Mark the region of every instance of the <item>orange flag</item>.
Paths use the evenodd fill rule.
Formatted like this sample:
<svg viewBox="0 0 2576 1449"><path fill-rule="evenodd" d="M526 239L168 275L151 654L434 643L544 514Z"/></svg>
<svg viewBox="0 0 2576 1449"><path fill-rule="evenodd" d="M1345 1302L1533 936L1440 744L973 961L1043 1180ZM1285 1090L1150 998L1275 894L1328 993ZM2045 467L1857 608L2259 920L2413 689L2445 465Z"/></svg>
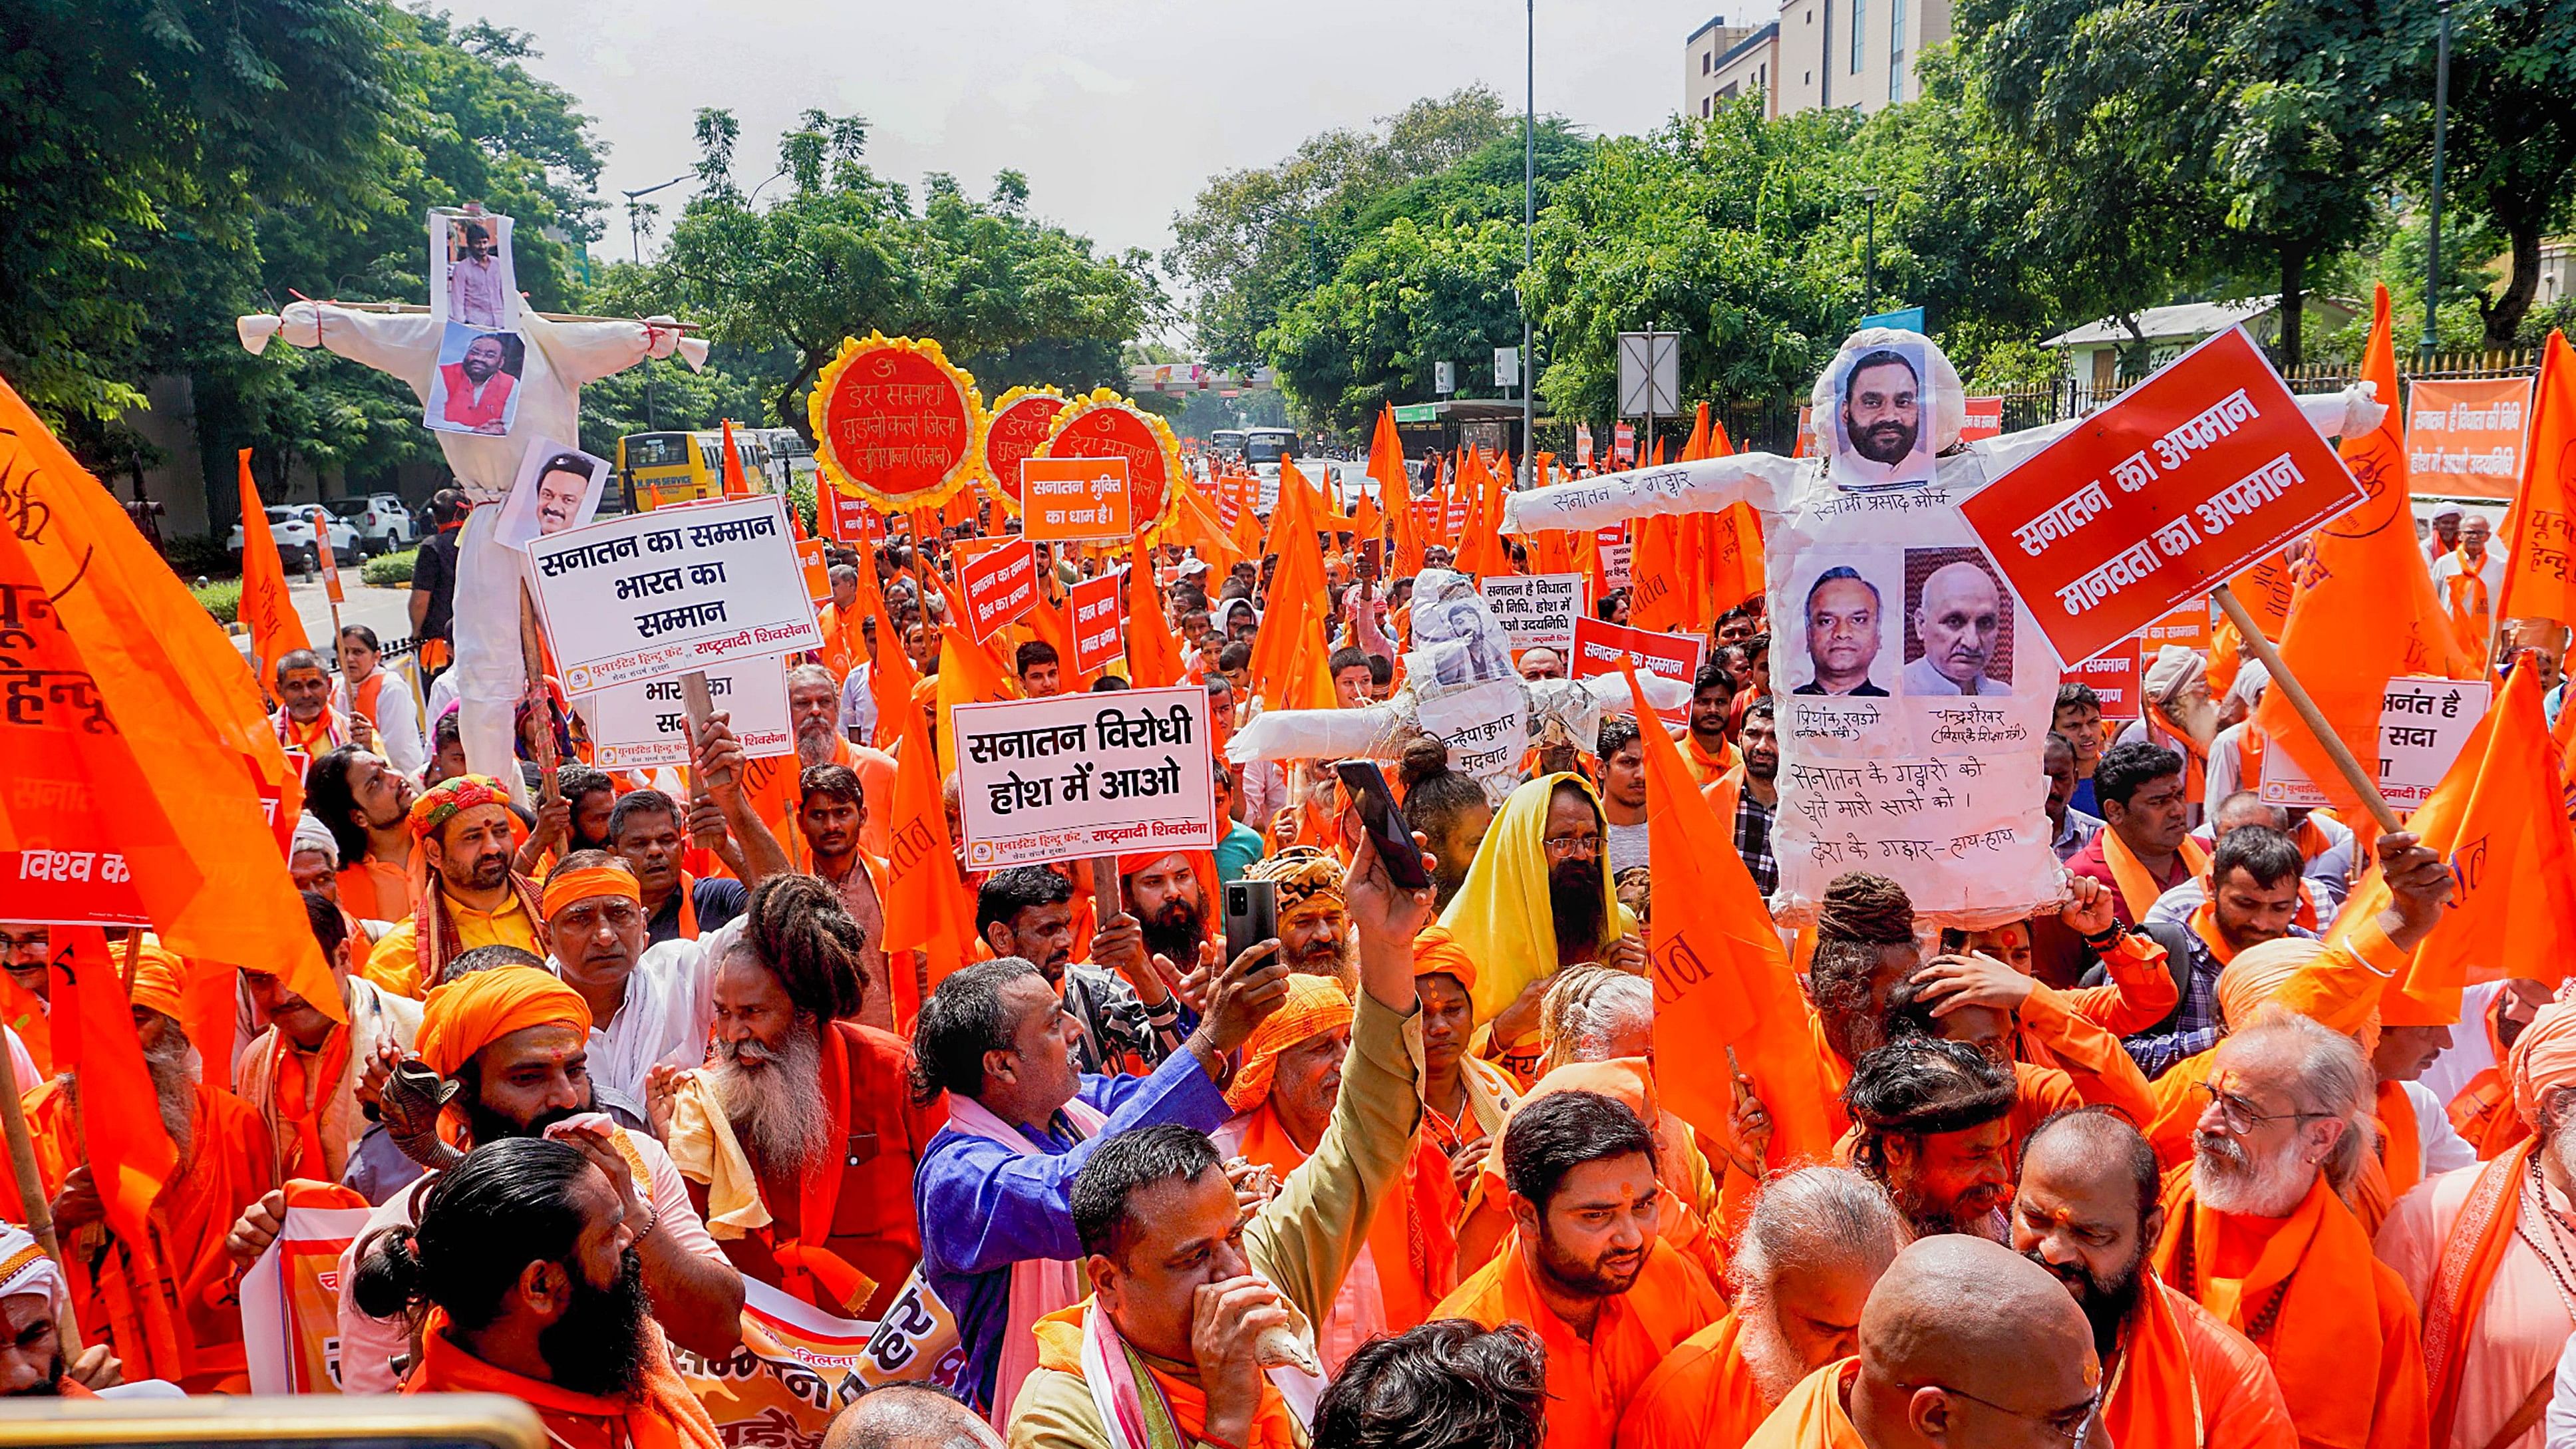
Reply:
<svg viewBox="0 0 2576 1449"><path fill-rule="evenodd" d="M1171 687L1182 682L1183 671L1176 640L1164 617L1160 589L1156 585L1151 561L1140 548L1131 545L1125 586L1128 612L1126 650L1131 684L1138 689Z"/></svg>
<svg viewBox="0 0 2576 1449"><path fill-rule="evenodd" d="M1250 672L1252 684L1265 709L1332 708L1334 702L1322 629L1326 584L1309 491L1292 461L1283 458L1279 502L1271 520L1268 549L1279 558L1267 595L1270 607L1254 637Z"/></svg>
<svg viewBox="0 0 2576 1449"><path fill-rule="evenodd" d="M926 956L931 988L967 962L974 937L972 907L964 898L942 794L942 771L923 732L920 714L907 697L891 711L897 722L897 770L891 802L892 829L884 917L883 948L889 953L916 949ZM899 1030L908 1035L921 1007L913 971L889 969ZM886 716L886 701L880 688L881 722Z"/></svg>
<svg viewBox="0 0 2576 1449"><path fill-rule="evenodd" d="M2416 543L2407 493L2408 464L2402 441L2389 300L2384 285L2378 291L2362 374L2392 406L2377 430L2342 440L2338 454L2369 497L2366 501L2317 532L2317 578L2295 596L2278 648L2284 663L2306 688L2335 730L2362 760L2378 759L2379 729L2387 680L2398 675L2474 676L2478 661L2460 656L2452 629L2434 593L2427 565ZM2359 819L2357 797L2302 722L2282 689L2267 690L2255 722L2269 741L2287 750L2346 818Z"/></svg>
<svg viewBox="0 0 2576 1449"><path fill-rule="evenodd" d="M726 419L721 422L722 442L721 473L721 495L728 498L751 496L752 490L744 472L736 447L732 421Z"/></svg>
<svg viewBox="0 0 2576 1449"><path fill-rule="evenodd" d="M2536 669L2514 669L2499 696L2435 791L2409 818L2406 827L2453 864L2459 880L2449 908L2417 952L2404 983L2390 987L2424 1006L2409 1019L2457 1021L2462 986L2511 977L2528 977L2554 987L2570 973L2566 943L2576 939L2576 833L2564 808L2558 746L2546 721Z"/></svg>
<svg viewBox="0 0 2576 1449"><path fill-rule="evenodd" d="M942 774L956 770L954 708L960 704L1000 701L1017 697L1017 686L1010 680L990 649L975 642L955 620L963 620L962 610L952 616L952 622L942 624L942 645L936 684L939 725L937 752Z"/></svg>
<svg viewBox="0 0 2576 1449"><path fill-rule="evenodd" d="M1424 546L1419 517L1413 503L1409 472L1405 463L1391 405L1383 405L1372 439L1368 473L1377 483L1394 549L1394 576L1409 577L1422 571Z"/></svg>
<svg viewBox="0 0 2576 1449"><path fill-rule="evenodd" d="M2576 356L2562 332L2553 331L2548 338L2532 401L2531 426L2516 497L2507 519L2507 563L2494 617L2499 619L2542 618L2576 624L2576 582L2569 579L2568 557L2576 548L2576 516L2570 508L2571 469L2576 469Z"/></svg>
<svg viewBox="0 0 2576 1449"><path fill-rule="evenodd" d="M129 821L144 819L146 800L163 821L187 823L165 865L135 865L135 885L164 945L210 970L230 972L229 963L265 963L294 992L337 1021L346 1010L285 871L284 843L302 806L301 783L267 722L267 712L237 648L135 529L123 508L80 466L6 384L0 381L0 477L8 480L17 541L36 584L89 676L91 697L140 767L118 779L116 810ZM99 844L104 849L155 851L161 843L132 829Z"/></svg>
<svg viewBox="0 0 2576 1449"><path fill-rule="evenodd" d="M1061 678L1066 692L1078 692L1088 688L1094 676L1076 669L1070 624L1065 605L1050 596L1047 588L1042 586L1028 621L1033 634L1056 650Z"/></svg>
<svg viewBox="0 0 2576 1449"><path fill-rule="evenodd" d="M1668 732L1657 726L1643 731L1650 855L1658 896L1648 951L1656 998L1654 1026L1658 1088L1664 1101L1686 1120L1705 1125L1730 1120L1736 1091L1722 1047L1730 1047L1775 1125L1767 1159L1774 1164L1829 1157L1836 1136L1825 1106L1828 1098L1795 978L1763 899L1732 845L1732 821L1722 822L1694 782ZM1654 719L1631 663L1622 661L1639 719Z"/></svg>
<svg viewBox="0 0 2576 1449"><path fill-rule="evenodd" d="M1683 614L1687 592L1680 574L1676 537L1679 521L1672 515L1656 514L1632 523L1631 582L1630 608L1632 626L1653 631L1672 631L1688 626Z"/></svg>
<svg viewBox="0 0 2576 1449"><path fill-rule="evenodd" d="M112 951L98 926L56 928L53 937L50 998L58 1054L78 1077L83 1160L90 1166L111 1228L129 1243L149 1243L151 1207L177 1166L177 1150L161 1119L157 1093L142 1054L121 968L125 950Z"/></svg>
<svg viewBox="0 0 2576 1449"><path fill-rule="evenodd" d="M238 486L243 532L240 594L236 614L251 633L255 676L264 690L273 683L277 659L286 653L311 647L299 615L292 604L281 559L250 468L251 449L243 448L238 452Z"/></svg>
<svg viewBox="0 0 2576 1449"><path fill-rule="evenodd" d="M1467 517L1453 567L1459 572L1479 577L1512 575L1515 571L1500 534L1502 518L1501 481L1480 456L1472 456L1461 468L1461 483L1472 491Z"/></svg>

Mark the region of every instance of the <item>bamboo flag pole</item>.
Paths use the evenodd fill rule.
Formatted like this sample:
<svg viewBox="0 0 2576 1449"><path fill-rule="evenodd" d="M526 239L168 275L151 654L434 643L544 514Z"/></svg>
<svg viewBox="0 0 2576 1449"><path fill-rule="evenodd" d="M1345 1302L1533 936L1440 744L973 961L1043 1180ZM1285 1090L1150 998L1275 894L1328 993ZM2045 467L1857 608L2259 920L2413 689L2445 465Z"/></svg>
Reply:
<svg viewBox="0 0 2576 1449"><path fill-rule="evenodd" d="M2244 642L2268 671L2272 686L2281 689L2310 732L2315 737L2383 832L2394 833L2405 828L2380 792L2373 777L2364 770L2347 745L2332 728L2307 691L2287 667L2276 649L2226 583L2219 583L2211 592L2236 627Z"/></svg>
<svg viewBox="0 0 2576 1449"><path fill-rule="evenodd" d="M0 1130L5 1130L11 1170L26 1219L25 1225L42 1250L60 1266L62 1255L50 1209L50 1199L43 1186L21 1100L21 1092L10 1053L0 1049ZM67 1292L58 1320L58 1332L68 1356L76 1356L84 1346L76 1317Z"/></svg>

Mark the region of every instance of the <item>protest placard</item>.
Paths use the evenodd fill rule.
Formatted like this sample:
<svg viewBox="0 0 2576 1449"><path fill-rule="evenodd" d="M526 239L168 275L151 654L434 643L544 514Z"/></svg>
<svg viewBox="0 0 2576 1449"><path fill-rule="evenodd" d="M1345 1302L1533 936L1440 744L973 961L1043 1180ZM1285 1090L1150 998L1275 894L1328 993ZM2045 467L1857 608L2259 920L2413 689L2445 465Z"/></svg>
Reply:
<svg viewBox="0 0 2576 1449"><path fill-rule="evenodd" d="M152 923L125 856L120 851L68 847L0 850L0 919L39 925L85 925L149 928ZM37 788L56 788L60 781L30 781Z"/></svg>
<svg viewBox="0 0 2576 1449"><path fill-rule="evenodd" d="M745 1279L739 1341L722 1357L714 1358L672 1344L669 1358L681 1385L707 1409L720 1443L730 1446L772 1445L795 1449L821 1444L834 1418L871 1385L863 1375L873 1341L883 1330L883 1323L842 1318L755 1279ZM919 1362L915 1377L928 1378L931 1365Z"/></svg>
<svg viewBox="0 0 2576 1449"><path fill-rule="evenodd" d="M2376 768L2379 792L2391 806L2404 811L2422 805L2453 764L2490 704L2490 685L2485 681L2458 681L2435 677L2403 677L2390 679L2383 701ZM2293 808L2326 806L2331 803L2286 749L2264 749L2259 794L2264 803Z"/></svg>
<svg viewBox="0 0 2576 1449"><path fill-rule="evenodd" d="M1489 609L1508 634L1513 655L1532 648L1548 648L1562 653L1572 648L1575 623L1584 610L1585 575L1577 573L1488 576L1479 586Z"/></svg>
<svg viewBox="0 0 2576 1449"><path fill-rule="evenodd" d="M1025 536L1034 541L1099 541L1129 538L1133 532L1126 457L1066 457L1026 458L1021 461L1019 486Z"/></svg>
<svg viewBox="0 0 2576 1449"><path fill-rule="evenodd" d="M1009 540L974 557L961 560L957 567L958 584L967 604L967 625L976 641L981 643L1003 626L1027 615L1036 602L1037 572L1033 546L1024 538Z"/></svg>
<svg viewBox="0 0 2576 1449"><path fill-rule="evenodd" d="M2199 344L2106 409L1960 504L1960 513L2064 661L2083 661L2129 639L2155 619L2364 499L2362 491L2241 327Z"/></svg>
<svg viewBox="0 0 2576 1449"><path fill-rule="evenodd" d="M2506 499L2512 497L2519 477L2533 382L2529 376L2495 379L2414 382L2411 386L2404 441L2407 450L2410 493Z"/></svg>
<svg viewBox="0 0 2576 1449"><path fill-rule="evenodd" d="M2080 683L2092 688L2099 699L2101 714L2107 719L2117 721L2136 716L2138 701L2136 692L2141 672L2139 656L2135 651L2113 648L2089 660L2068 667L2061 673L2061 683Z"/></svg>
<svg viewBox="0 0 2576 1449"><path fill-rule="evenodd" d="M1972 397L1965 398L1966 408L1959 437L1961 442L1971 442L2000 436L2002 430L2002 411L2003 399L1999 396Z"/></svg>
<svg viewBox="0 0 2576 1449"><path fill-rule="evenodd" d="M1185 687L960 705L953 710L965 858L970 870L1160 849L1213 849L1216 839L1205 689Z"/></svg>
<svg viewBox="0 0 2576 1449"><path fill-rule="evenodd" d="M831 601L832 595L825 541L818 539L803 539L796 542L795 548L800 572L811 600L818 610Z"/></svg>
<svg viewBox="0 0 2576 1449"><path fill-rule="evenodd" d="M1476 777L1491 801L1499 803L1517 781L1529 741L1528 694L1518 680L1502 678L1417 703L1417 719L1423 729L1441 739L1447 748L1450 767Z"/></svg>
<svg viewBox="0 0 2576 1449"><path fill-rule="evenodd" d="M1584 615L1574 620L1569 674L1577 679L1618 674L1621 658L1632 659L1641 670L1689 683L1695 680L1706 644L1704 636L1660 633L1617 625Z"/></svg>
<svg viewBox="0 0 2576 1449"><path fill-rule="evenodd" d="M781 496L713 500L618 517L533 540L528 547L528 578L567 693L577 694L709 668L732 661L820 649L823 640L797 562Z"/></svg>
<svg viewBox="0 0 2576 1449"><path fill-rule="evenodd" d="M845 338L837 356L822 369L807 401L821 488L835 486L853 491L884 508L899 510L938 504L977 475L976 453L984 421L980 393L969 375L950 364L936 341L872 335L864 341Z"/></svg>
<svg viewBox="0 0 2576 1449"><path fill-rule="evenodd" d="M682 682L675 676L621 685L584 695L577 701L594 749L593 764L603 769L649 768L690 763ZM782 664L771 659L750 659L706 670L712 708L729 712L731 729L749 759L791 753L795 746Z"/></svg>
<svg viewBox="0 0 2576 1449"><path fill-rule="evenodd" d="M1073 634L1074 670L1088 675L1102 670L1119 658L1124 649L1121 627L1123 611L1123 570L1117 570L1073 584L1069 591Z"/></svg>
<svg viewBox="0 0 2576 1449"><path fill-rule="evenodd" d="M817 486L818 529L828 537L855 546L881 545L887 536L884 516L865 500L830 486Z"/></svg>
<svg viewBox="0 0 2576 1449"><path fill-rule="evenodd" d="M2158 650L2170 643L2206 653L2211 644L2212 628L2209 605L2206 599L2196 599L2151 622L2139 635L2141 657L2151 660Z"/></svg>
<svg viewBox="0 0 2576 1449"><path fill-rule="evenodd" d="M1623 421L1614 425L1611 459L1615 467L1625 468L1636 460L1636 433L1633 425Z"/></svg>

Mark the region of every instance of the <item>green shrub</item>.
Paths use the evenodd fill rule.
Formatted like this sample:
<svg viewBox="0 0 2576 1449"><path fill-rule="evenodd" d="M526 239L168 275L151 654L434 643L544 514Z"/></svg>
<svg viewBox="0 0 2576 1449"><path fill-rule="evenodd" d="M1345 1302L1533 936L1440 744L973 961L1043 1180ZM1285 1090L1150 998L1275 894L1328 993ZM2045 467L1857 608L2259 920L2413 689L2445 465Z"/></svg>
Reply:
<svg viewBox="0 0 2576 1449"><path fill-rule="evenodd" d="M210 535L164 535L162 551L172 570L185 580L201 576L217 577L238 574L238 561L226 547L223 536Z"/></svg>
<svg viewBox="0 0 2576 1449"><path fill-rule="evenodd" d="M412 581L417 548L380 555L367 561L363 566L362 575L363 582L369 585L389 587L406 586Z"/></svg>
<svg viewBox="0 0 2576 1449"><path fill-rule="evenodd" d="M220 623L228 626L236 622L242 587L239 579L208 583L193 587L191 592L201 605Z"/></svg>

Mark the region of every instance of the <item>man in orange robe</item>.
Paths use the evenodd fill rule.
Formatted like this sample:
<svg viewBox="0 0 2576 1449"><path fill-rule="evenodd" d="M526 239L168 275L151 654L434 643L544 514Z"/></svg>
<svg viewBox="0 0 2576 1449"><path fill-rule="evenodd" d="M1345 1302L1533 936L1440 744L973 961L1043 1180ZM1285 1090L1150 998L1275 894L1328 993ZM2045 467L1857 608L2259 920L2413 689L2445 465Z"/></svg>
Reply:
<svg viewBox="0 0 2576 1449"><path fill-rule="evenodd" d="M2158 1278L2145 1259L2164 1227L2155 1154L2142 1134L2112 1111L2092 1107L2053 1118L2025 1144L2021 1183L2011 1222L2012 1247L2058 1275L2086 1315L2107 1382L2102 1421L2115 1445L2202 1445L2207 1449L2295 1449L2298 1438L2271 1367L2252 1342Z"/></svg>
<svg viewBox="0 0 2576 1449"><path fill-rule="evenodd" d="M2162 1195L2166 1221L2152 1261L2159 1276L2252 1340L2270 1360L2303 1443L2327 1449L2406 1449L2426 1442L2426 1388L2416 1309L2399 1275L2371 1255L2369 1236L2336 1190L2354 1180L2369 1149L2365 1123L2374 1084L2368 1061L2351 1039L2312 1019L2271 1008L2232 1032L2211 1056L2190 1170L2171 1174Z"/></svg>
<svg viewBox="0 0 2576 1449"><path fill-rule="evenodd" d="M418 1304L430 1309L420 1333L421 1358L402 1388L405 1393L495 1393L518 1399L536 1411L551 1443L563 1449L719 1449L717 1426L676 1373L662 1332L652 1318L636 1244L652 1228L653 1211L624 1174L604 1173L589 1154L569 1143L543 1138L507 1138L477 1147L425 1196L417 1226L397 1227L379 1235L348 1286L362 1309L378 1317L399 1317Z"/></svg>
<svg viewBox="0 0 2576 1449"><path fill-rule="evenodd" d="M2082 1442L2099 1409L2102 1379L2088 1324L2051 1275L1999 1245L1957 1234L1920 1240L1898 1255L1872 1291L1861 1320L1857 1355L1819 1369L1798 1384L1747 1442L1747 1449L1916 1449L1926 1445L2049 1444Z"/></svg>
<svg viewBox="0 0 2576 1449"><path fill-rule="evenodd" d="M2576 1156L2576 1004L2543 1006L2517 1037L2505 1064L2514 1112L2534 1134L2492 1160L2439 1174L2399 1201L2377 1236L2376 1253L2399 1275L2422 1309L2432 1445L2540 1449L2557 1366L2576 1322L2555 1278L2565 1268L2554 1247L2566 1241L2559 1223L2576 1213L2576 1187L2566 1167Z"/></svg>
<svg viewBox="0 0 2576 1449"><path fill-rule="evenodd" d="M1779 1175L1764 1186L1739 1234L1730 1266L1731 1311L1675 1348L1639 1390L1616 1432L1618 1449L1738 1449L1802 1377L1856 1351L1859 1322L1869 1291L1907 1241L1907 1230L1885 1191L1847 1168L1807 1167Z"/></svg>
<svg viewBox="0 0 2576 1449"><path fill-rule="evenodd" d="M1650 1130L1625 1104L1597 1093L1564 1090L1526 1103L1516 1112L1502 1147L1515 1231L1503 1251L1434 1310L1434 1318L1466 1318L1488 1328L1515 1321L1533 1328L1547 1348L1550 1444L1556 1449L1605 1449L1637 1391L1675 1345L1716 1320L1725 1309L1703 1274L1660 1239L1656 1226L1663 1189L1656 1177L1657 1148Z"/></svg>
<svg viewBox="0 0 2576 1449"><path fill-rule="evenodd" d="M153 1207L149 1242L128 1242L112 1232L83 1151L77 1078L66 1073L26 1096L25 1111L41 1178L49 1192L79 1321L88 1332L108 1335L129 1379L163 1378L194 1392L246 1389L242 1324L223 1242L235 1216L274 1185L275 1165L265 1124L233 1094L204 1082L182 1022L183 968L178 957L147 941L139 949L128 992L146 1062L159 1096L163 1123L178 1148L178 1164ZM14 1180L0 1180L0 1218L25 1221ZM113 951L121 969L127 947Z"/></svg>

